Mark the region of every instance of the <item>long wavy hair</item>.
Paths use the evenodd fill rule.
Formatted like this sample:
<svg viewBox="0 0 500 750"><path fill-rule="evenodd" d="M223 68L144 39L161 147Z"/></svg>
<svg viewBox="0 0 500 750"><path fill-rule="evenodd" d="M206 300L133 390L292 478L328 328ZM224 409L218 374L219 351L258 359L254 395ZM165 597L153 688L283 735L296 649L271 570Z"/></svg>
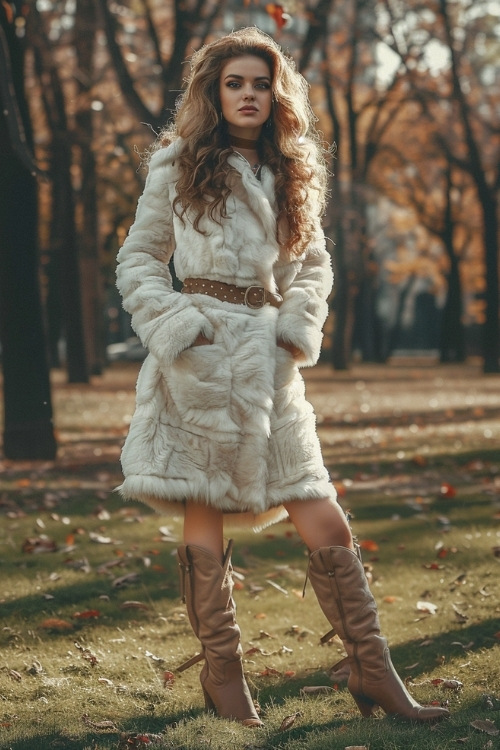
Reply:
<svg viewBox="0 0 500 750"><path fill-rule="evenodd" d="M277 227L287 227L277 238L285 255L299 257L316 234L318 217L323 214L326 199L327 171L325 153L315 126L316 119L309 103L307 82L295 67L294 61L285 55L273 39L254 26L233 32L204 46L193 55L186 88L179 101L174 122L160 133L158 147L165 146L180 137L185 141L176 162L180 166L175 209L181 219L188 209L195 212L194 228L202 233L199 224L205 213L218 222L226 216L226 201L231 191L230 184L237 172L227 161L232 151L227 136L227 125L222 117L219 90L221 72L228 59L251 54L266 60L271 72L273 101L270 119L262 129L259 144L260 157L272 170L275 176L275 190L278 212Z"/></svg>

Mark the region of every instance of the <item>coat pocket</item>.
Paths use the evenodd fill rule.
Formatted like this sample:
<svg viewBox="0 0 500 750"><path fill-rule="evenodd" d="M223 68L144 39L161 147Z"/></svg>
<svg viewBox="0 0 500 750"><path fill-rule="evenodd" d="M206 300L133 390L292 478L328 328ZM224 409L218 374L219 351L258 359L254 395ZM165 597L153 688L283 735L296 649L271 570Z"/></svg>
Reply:
<svg viewBox="0 0 500 750"><path fill-rule="evenodd" d="M180 354L165 374L170 396L180 417L184 423L201 428L225 432L235 432L239 430L230 417L231 382L230 361L224 348L216 343L191 347Z"/></svg>

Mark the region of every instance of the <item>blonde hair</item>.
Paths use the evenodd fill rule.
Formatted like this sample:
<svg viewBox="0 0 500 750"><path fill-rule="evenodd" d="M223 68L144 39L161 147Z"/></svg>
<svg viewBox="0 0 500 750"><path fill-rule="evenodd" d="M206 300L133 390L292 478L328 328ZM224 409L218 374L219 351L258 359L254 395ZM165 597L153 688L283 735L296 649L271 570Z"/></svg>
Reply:
<svg viewBox="0 0 500 750"><path fill-rule="evenodd" d="M225 123L221 115L219 84L222 69L229 59L246 55L254 55L266 60L271 72L273 101L270 121L262 130L259 142L261 157L274 173L279 227L286 219L287 235L280 238L285 253L292 257L301 255L307 245L317 233L317 219L323 214L326 197L327 172L323 149L314 125L315 119L308 98L308 84L296 68L292 59L284 55L277 43L265 33L254 27L237 30L204 46L193 55L186 88L179 101L174 122L160 133L158 145L165 146L180 137L184 142L177 161L180 176L177 183L178 198L174 207L181 217L189 208L195 212L194 228L201 232L199 222L206 211L216 221L225 216L227 196L231 193L229 176L238 172L226 161L232 151L226 138Z"/></svg>

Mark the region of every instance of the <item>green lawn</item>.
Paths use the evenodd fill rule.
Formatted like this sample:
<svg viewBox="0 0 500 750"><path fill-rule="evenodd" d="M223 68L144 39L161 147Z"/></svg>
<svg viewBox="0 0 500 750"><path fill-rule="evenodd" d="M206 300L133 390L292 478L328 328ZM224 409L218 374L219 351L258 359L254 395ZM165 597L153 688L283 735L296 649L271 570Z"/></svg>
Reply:
<svg viewBox="0 0 500 750"><path fill-rule="evenodd" d="M394 664L417 700L450 705L451 719L434 727L416 726L392 719L362 720L344 684L336 684L329 669L344 653L337 639L322 647L318 640L330 628L318 607L311 586L301 598L308 557L291 524L280 524L259 534L235 531L234 567L239 575L235 592L249 684L260 706L265 727L254 731L204 713L197 666L179 675L174 669L198 650L179 597L175 551L181 532L181 520L157 516L135 503L124 506L110 489L120 481L116 458L125 427L118 416L129 409L133 395L126 377L108 391L104 385L82 390L60 386L56 398L62 456L56 465L5 464L0 479L0 614L0 749L5 750L94 750L135 748L337 750L355 746L374 750L471 748L500 748L500 596L499 453L487 434L483 445L463 438L463 426L474 414L427 420L421 429L436 428L423 441L403 412L392 412L391 437L374 438L373 429L385 430L382 407L369 423L360 418L342 426L329 415L319 379L311 383L326 457L364 551L384 631L390 642ZM359 375L340 384L352 401L359 390ZM497 419L485 406L474 422ZM303 693L305 686L325 686L322 692ZM442 438L442 430L454 424L454 435Z"/></svg>

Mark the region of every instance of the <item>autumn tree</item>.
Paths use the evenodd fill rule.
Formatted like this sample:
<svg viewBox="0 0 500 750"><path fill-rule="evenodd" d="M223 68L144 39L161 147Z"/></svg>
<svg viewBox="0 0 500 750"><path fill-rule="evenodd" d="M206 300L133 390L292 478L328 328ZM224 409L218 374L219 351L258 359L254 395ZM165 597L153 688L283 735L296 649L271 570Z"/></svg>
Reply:
<svg viewBox="0 0 500 750"><path fill-rule="evenodd" d="M408 71L407 78L412 97L420 104L420 117L415 127L425 127L431 122L443 157L455 172L460 171L469 176L475 186L477 199L482 215L483 252L485 273L483 340L484 371L498 372L499 340L498 254L499 250L498 201L500 178L499 158L500 150L500 125L498 119L498 89L487 85L498 76L498 54L500 47L494 29L499 17L489 3L465 1L459 4L440 0L434 2L406 4L385 0L383 4L389 23L383 42L394 51ZM448 293L455 293L451 285Z"/></svg>

